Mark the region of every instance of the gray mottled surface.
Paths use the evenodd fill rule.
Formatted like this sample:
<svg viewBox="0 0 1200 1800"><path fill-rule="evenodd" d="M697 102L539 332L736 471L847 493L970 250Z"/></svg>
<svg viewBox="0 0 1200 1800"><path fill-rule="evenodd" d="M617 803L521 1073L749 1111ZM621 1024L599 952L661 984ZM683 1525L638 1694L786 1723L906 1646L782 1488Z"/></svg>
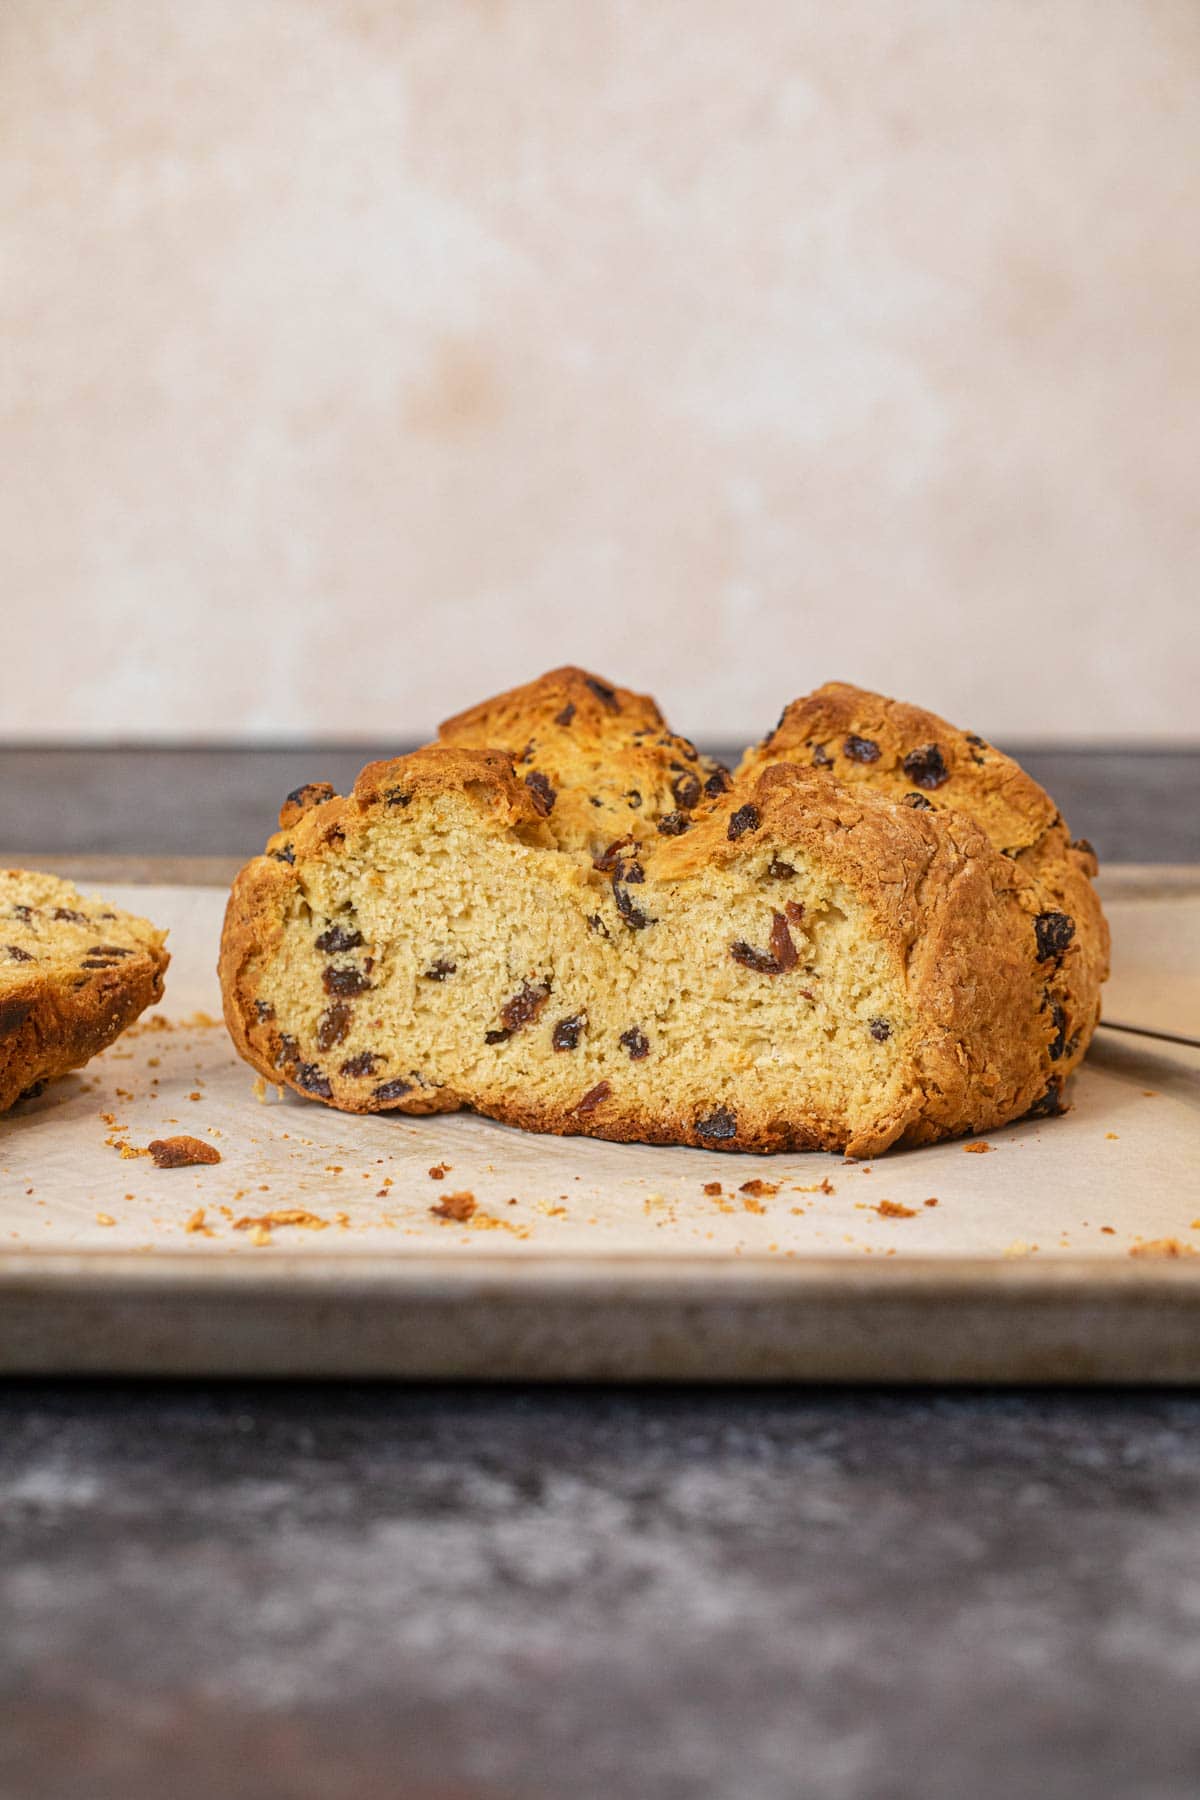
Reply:
<svg viewBox="0 0 1200 1800"><path fill-rule="evenodd" d="M1200 1400L1187 1397L710 1393L29 1387L10 1390L0 1405L0 1764L6 1797L159 1797L580 1796L974 1800L1030 1795L1192 1800L1200 1777Z"/></svg>
<svg viewBox="0 0 1200 1800"><path fill-rule="evenodd" d="M0 1800L535 1800L566 1795L607 1800L1194 1800L1200 1781L1200 1397L1173 1395L593 1391L46 1384L10 1385L0 1396ZM344 781L362 754L185 753L92 762L93 812L70 771L83 753L0 753L0 842L47 849L217 852L257 846L264 809L307 774ZM1197 756L1059 753L1029 763L1112 860L1198 858Z"/></svg>
<svg viewBox="0 0 1200 1800"><path fill-rule="evenodd" d="M407 745L261 749L0 749L0 852L176 854L254 854L261 848L287 792L307 780L327 779L344 793L363 764ZM1055 797L1075 833L1091 838L1103 860L1181 862L1200 861L1200 749L1041 749L1026 746L1014 752Z"/></svg>

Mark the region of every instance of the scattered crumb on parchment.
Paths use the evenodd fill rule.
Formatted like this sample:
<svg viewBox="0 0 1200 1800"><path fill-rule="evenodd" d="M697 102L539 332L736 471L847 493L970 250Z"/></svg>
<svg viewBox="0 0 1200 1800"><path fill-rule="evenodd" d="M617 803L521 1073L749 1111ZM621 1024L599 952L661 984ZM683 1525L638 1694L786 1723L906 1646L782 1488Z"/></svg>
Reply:
<svg viewBox="0 0 1200 1800"><path fill-rule="evenodd" d="M1105 1134L1106 1140L1113 1141L1119 1141L1119 1134L1110 1131Z"/></svg>
<svg viewBox="0 0 1200 1800"><path fill-rule="evenodd" d="M438 1180L444 1179L445 1175L452 1170L452 1166L444 1161L431 1166L428 1170L428 1174L431 1179Z"/></svg>
<svg viewBox="0 0 1200 1800"><path fill-rule="evenodd" d="M477 1207L474 1195L469 1190L445 1195L429 1209L432 1214L444 1220L465 1224L475 1214Z"/></svg>
<svg viewBox="0 0 1200 1800"><path fill-rule="evenodd" d="M881 1218L911 1218L917 1216L915 1209L894 1201L884 1199L872 1208Z"/></svg>
<svg viewBox="0 0 1200 1800"><path fill-rule="evenodd" d="M981 1154L988 1153L995 1148L985 1141L976 1141L963 1146L963 1153Z"/></svg>
<svg viewBox="0 0 1200 1800"><path fill-rule="evenodd" d="M826 1176L819 1183L804 1185L795 1185L793 1191L799 1193L821 1193L831 1196L836 1193L836 1189Z"/></svg>
<svg viewBox="0 0 1200 1800"><path fill-rule="evenodd" d="M757 1198L775 1196L779 1191L779 1184L767 1182L759 1178L753 1178L740 1185L739 1192L745 1195L749 1195Z"/></svg>
<svg viewBox="0 0 1200 1800"><path fill-rule="evenodd" d="M96 1221L99 1225L108 1227L115 1226L117 1222L113 1216L105 1212L98 1211L95 1216Z"/></svg>
<svg viewBox="0 0 1200 1800"><path fill-rule="evenodd" d="M939 1201L937 1197L931 1197L924 1200L923 1205L927 1208L934 1208L939 1205Z"/></svg>
<svg viewBox="0 0 1200 1800"><path fill-rule="evenodd" d="M185 1232L189 1234L197 1234L212 1238L215 1234L212 1228L205 1223L205 1208L197 1208L189 1217L185 1224Z"/></svg>
<svg viewBox="0 0 1200 1800"><path fill-rule="evenodd" d="M711 1197L719 1196L722 1192L722 1184L718 1181L714 1181L703 1184L703 1190L704 1194Z"/></svg>
<svg viewBox="0 0 1200 1800"><path fill-rule="evenodd" d="M1004 1252L1005 1258L1019 1258L1037 1253L1039 1246L1035 1244L1029 1243L1024 1240L1016 1239L1007 1246Z"/></svg>
<svg viewBox="0 0 1200 1800"><path fill-rule="evenodd" d="M1127 1255L1137 1258L1146 1258L1173 1259L1200 1255L1196 1248L1173 1237L1165 1237L1136 1243L1129 1248Z"/></svg>
<svg viewBox="0 0 1200 1800"><path fill-rule="evenodd" d="M179 1135L168 1138L152 1140L146 1150L153 1159L157 1169L167 1169L219 1163L222 1159L219 1150L213 1145L195 1137L186 1135Z"/></svg>

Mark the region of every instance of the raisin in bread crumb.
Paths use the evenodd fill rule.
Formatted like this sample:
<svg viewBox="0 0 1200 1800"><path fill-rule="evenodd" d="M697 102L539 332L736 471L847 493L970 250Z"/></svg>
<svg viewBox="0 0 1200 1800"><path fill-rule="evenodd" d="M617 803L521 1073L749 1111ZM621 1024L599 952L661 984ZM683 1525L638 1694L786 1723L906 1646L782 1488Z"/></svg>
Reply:
<svg viewBox="0 0 1200 1800"><path fill-rule="evenodd" d="M71 883L49 874L10 869L0 871L0 1113L46 1082L80 1066L111 1043L150 1005L161 998L168 955L164 947L165 936L146 920L118 911L99 897L83 897Z"/></svg>
<svg viewBox="0 0 1200 1800"><path fill-rule="evenodd" d="M836 684L795 705L733 777L668 729L652 700L567 668L457 716L432 747L366 768L345 800L313 787L286 803L280 835L237 877L227 914L220 963L227 1021L239 1052L266 1077L345 1110L426 1113L467 1107L530 1129L730 1150L829 1148L860 1156L1051 1113L1095 1026L1108 944L1085 853L1071 847L1051 801L1008 759L929 714Z"/></svg>

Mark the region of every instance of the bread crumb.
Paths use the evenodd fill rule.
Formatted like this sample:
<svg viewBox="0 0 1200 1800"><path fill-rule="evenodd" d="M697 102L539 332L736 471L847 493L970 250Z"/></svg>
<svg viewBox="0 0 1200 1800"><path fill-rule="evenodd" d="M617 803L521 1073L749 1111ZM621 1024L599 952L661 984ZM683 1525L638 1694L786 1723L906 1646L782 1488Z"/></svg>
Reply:
<svg viewBox="0 0 1200 1800"><path fill-rule="evenodd" d="M1115 1228L1106 1225L1099 1228L1102 1234L1111 1235L1115 1235Z"/></svg>
<svg viewBox="0 0 1200 1800"><path fill-rule="evenodd" d="M924 1200L923 1205L927 1208L936 1208L939 1204L939 1199L935 1197L931 1197Z"/></svg>
<svg viewBox="0 0 1200 1800"><path fill-rule="evenodd" d="M169 1138L152 1140L145 1153L152 1155L156 1168L165 1169L203 1164L216 1164L222 1160L220 1152L212 1145L198 1138L186 1135L179 1135Z"/></svg>
<svg viewBox="0 0 1200 1800"><path fill-rule="evenodd" d="M185 1225L185 1232L189 1234L199 1234L211 1238L216 1234L205 1222L205 1208L197 1208L189 1217Z"/></svg>
<svg viewBox="0 0 1200 1800"><path fill-rule="evenodd" d="M877 1213L881 1218L909 1218L917 1216L916 1210L900 1203L885 1199L870 1209Z"/></svg>
<svg viewBox="0 0 1200 1800"><path fill-rule="evenodd" d="M1114 1141L1118 1140L1119 1134L1110 1131L1105 1134L1107 1140Z"/></svg>
<svg viewBox="0 0 1200 1800"><path fill-rule="evenodd" d="M118 1223L113 1216L105 1212L97 1212L95 1216L96 1221L99 1225L109 1227L114 1226Z"/></svg>
<svg viewBox="0 0 1200 1800"><path fill-rule="evenodd" d="M722 1192L722 1184L718 1181L704 1183L703 1192L709 1196L719 1196Z"/></svg>
<svg viewBox="0 0 1200 1800"><path fill-rule="evenodd" d="M470 1219L475 1212L477 1204L470 1190L446 1195L429 1209L432 1214L445 1220L463 1223Z"/></svg>
<svg viewBox="0 0 1200 1800"><path fill-rule="evenodd" d="M1172 1237L1167 1237L1138 1243L1130 1247L1127 1253L1130 1257L1173 1259L1183 1257L1192 1257L1200 1254L1195 1247Z"/></svg>
<svg viewBox="0 0 1200 1800"><path fill-rule="evenodd" d="M793 1191L800 1193L821 1193L832 1196L836 1193L836 1189L826 1176L819 1183L807 1185L796 1185Z"/></svg>
<svg viewBox="0 0 1200 1800"><path fill-rule="evenodd" d="M963 1146L964 1153L982 1154L992 1151L994 1147L985 1141L976 1141Z"/></svg>
<svg viewBox="0 0 1200 1800"><path fill-rule="evenodd" d="M442 1180L448 1172L452 1170L452 1166L445 1162L441 1162L429 1167L428 1174L430 1178L436 1180Z"/></svg>
<svg viewBox="0 0 1200 1800"><path fill-rule="evenodd" d="M274 1227L297 1227L306 1229L319 1230L327 1228L330 1222L308 1210L300 1208L274 1210L258 1217L247 1216L235 1221L233 1229L254 1231Z"/></svg>
<svg viewBox="0 0 1200 1800"><path fill-rule="evenodd" d="M776 1195L779 1191L779 1184L767 1182L757 1178L752 1178L740 1186L740 1193L759 1197Z"/></svg>
<svg viewBox="0 0 1200 1800"><path fill-rule="evenodd" d="M743 1201L743 1207L746 1212L765 1215L766 1209L758 1199L752 1196L747 1196Z"/></svg>

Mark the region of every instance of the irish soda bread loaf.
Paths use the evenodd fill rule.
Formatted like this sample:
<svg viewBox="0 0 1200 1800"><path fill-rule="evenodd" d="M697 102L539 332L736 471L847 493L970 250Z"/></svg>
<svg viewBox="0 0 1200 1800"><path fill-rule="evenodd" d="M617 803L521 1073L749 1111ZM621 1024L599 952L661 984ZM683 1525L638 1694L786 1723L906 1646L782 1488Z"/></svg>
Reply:
<svg viewBox="0 0 1200 1800"><path fill-rule="evenodd" d="M50 875L18 870L0 870L0 1113L42 1083L78 1067L111 1043L150 1004L161 998L168 959L163 934L144 919L117 911L101 899L82 897L71 883Z"/></svg>
<svg viewBox="0 0 1200 1800"><path fill-rule="evenodd" d="M347 799L316 783L288 797L276 838L238 876L227 912L220 967L228 1025L240 1053L265 1076L345 1110L423 1113L467 1107L529 1129L725 1149L840 1148L859 1156L1052 1112L1095 1027L1108 947L1088 846L1071 843L1050 799L1007 757L929 714L835 683L788 708L775 732L746 756L736 777L668 731L653 701L566 668L448 721L434 746L364 769Z"/></svg>

